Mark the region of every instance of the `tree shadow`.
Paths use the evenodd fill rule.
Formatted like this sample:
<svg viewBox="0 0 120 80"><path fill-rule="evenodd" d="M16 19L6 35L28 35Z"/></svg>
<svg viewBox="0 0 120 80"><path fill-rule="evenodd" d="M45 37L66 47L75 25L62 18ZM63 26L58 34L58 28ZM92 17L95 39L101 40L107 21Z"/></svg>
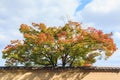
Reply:
<svg viewBox="0 0 120 80"><path fill-rule="evenodd" d="M22 71L14 70L8 70L4 71L1 71L0 74L0 80L81 80L89 74L89 72L83 72L79 70L20 70Z"/></svg>

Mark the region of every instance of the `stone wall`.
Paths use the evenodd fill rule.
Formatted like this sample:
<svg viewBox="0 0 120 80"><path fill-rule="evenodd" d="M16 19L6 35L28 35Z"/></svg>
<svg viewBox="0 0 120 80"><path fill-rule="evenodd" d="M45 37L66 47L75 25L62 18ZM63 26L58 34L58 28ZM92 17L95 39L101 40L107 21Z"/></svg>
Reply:
<svg viewBox="0 0 120 80"><path fill-rule="evenodd" d="M12 68L14 69L1 69L0 72L0 80L120 80L120 72L118 71L98 71L90 70L92 71L88 70L74 69L64 69L56 70L52 69L48 70L40 69L32 69L34 70L30 69L26 70L27 69L16 69Z"/></svg>

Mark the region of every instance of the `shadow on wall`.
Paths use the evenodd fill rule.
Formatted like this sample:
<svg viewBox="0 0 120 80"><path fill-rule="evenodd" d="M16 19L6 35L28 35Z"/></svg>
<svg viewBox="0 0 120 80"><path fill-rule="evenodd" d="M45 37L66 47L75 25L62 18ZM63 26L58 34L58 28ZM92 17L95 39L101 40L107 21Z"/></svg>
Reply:
<svg viewBox="0 0 120 80"><path fill-rule="evenodd" d="M3 70L5 71L0 71L0 80L81 80L89 74L89 72L80 72L79 70L77 71L66 70L66 71L64 70L60 71L62 70L58 71L50 70L52 71L47 71L43 70L45 71L39 70L29 70L31 71L27 70L6 70L8 71Z"/></svg>

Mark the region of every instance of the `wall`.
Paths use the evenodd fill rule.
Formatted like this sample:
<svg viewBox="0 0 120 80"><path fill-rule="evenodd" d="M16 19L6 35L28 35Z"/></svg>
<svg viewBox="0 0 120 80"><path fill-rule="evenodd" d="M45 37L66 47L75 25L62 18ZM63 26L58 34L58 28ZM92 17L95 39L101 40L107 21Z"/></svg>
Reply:
<svg viewBox="0 0 120 80"><path fill-rule="evenodd" d="M82 71L78 69L68 70L70 69L64 70L65 69L61 70L36 70L38 69L34 70L20 70L14 69L16 70L12 69L14 70L0 70L0 80L120 80L120 73L118 72L111 72L97 71L93 72L95 71Z"/></svg>

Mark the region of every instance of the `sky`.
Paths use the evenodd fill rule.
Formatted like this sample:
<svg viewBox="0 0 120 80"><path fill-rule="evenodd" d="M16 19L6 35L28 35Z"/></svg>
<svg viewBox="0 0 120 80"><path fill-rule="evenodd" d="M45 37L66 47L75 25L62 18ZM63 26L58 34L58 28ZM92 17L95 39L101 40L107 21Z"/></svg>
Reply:
<svg viewBox="0 0 120 80"><path fill-rule="evenodd" d="M119 45L120 39L120 0L0 0L0 66L4 66L5 62L6 61L2 59L2 51L6 45L10 43L10 40L22 39L22 34L20 34L19 30L20 24L24 23L29 25L33 22L39 23L42 22L46 24L48 25L46 26L58 26L65 25L63 24L69 20L71 20L76 21L81 23L85 26L84 27L88 26L92 26L98 29L103 30L104 33L108 33L113 32L113 36L112 36L118 48L118 49L109 59L105 60L99 60L93 65L96 66L111 66L120 67L120 43Z"/></svg>

